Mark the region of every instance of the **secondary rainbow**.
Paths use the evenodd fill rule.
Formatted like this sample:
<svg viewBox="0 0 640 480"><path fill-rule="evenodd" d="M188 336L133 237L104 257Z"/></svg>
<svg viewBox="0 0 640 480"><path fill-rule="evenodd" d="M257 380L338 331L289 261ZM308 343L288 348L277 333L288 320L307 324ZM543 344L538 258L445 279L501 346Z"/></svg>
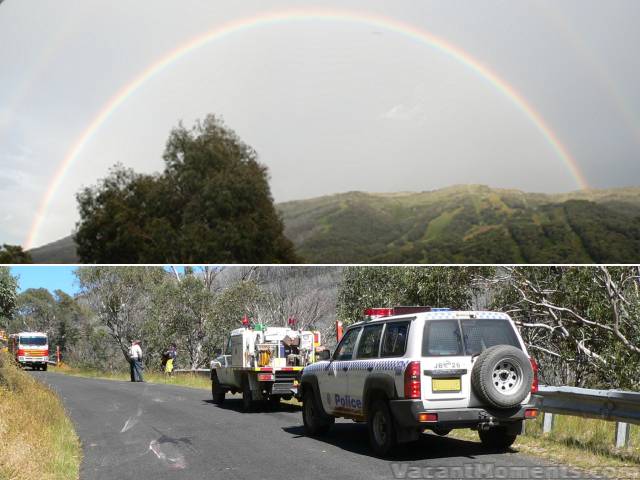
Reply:
<svg viewBox="0 0 640 480"><path fill-rule="evenodd" d="M400 34L421 42L447 55L468 67L495 87L529 118L569 170L579 187L584 189L588 188L588 184L576 161L542 117L512 86L494 72L464 51L425 30L404 22L368 13L343 10L297 9L272 12L234 20L214 28L177 47L146 68L107 101L69 150L55 172L42 198L25 242L25 249L32 248L46 214L49 205L69 169L87 144L107 119L130 97L152 78L184 56L218 39L254 28L296 21L327 21L357 23L365 24Z"/></svg>

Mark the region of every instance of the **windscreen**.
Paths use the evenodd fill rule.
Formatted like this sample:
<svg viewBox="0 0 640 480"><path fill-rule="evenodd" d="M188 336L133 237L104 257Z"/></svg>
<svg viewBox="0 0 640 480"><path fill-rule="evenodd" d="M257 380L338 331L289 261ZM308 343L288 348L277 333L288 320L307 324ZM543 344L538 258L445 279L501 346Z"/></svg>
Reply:
<svg viewBox="0 0 640 480"><path fill-rule="evenodd" d="M19 341L20 345L33 346L43 346L47 345L47 338L43 337L20 337Z"/></svg>
<svg viewBox="0 0 640 480"><path fill-rule="evenodd" d="M510 322L500 319L482 319L452 320L434 320L425 322L422 356L448 356L475 355L490 347L497 345L509 345L521 348L515 332Z"/></svg>

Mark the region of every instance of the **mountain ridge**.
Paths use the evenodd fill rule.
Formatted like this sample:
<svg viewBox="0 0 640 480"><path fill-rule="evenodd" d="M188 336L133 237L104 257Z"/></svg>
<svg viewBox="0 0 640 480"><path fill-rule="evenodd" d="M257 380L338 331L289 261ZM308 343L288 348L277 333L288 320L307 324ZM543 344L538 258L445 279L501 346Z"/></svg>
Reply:
<svg viewBox="0 0 640 480"><path fill-rule="evenodd" d="M640 187L581 190L560 194L530 193L515 189L492 188L485 185L455 185L445 188L419 192L371 192L353 191L279 203L277 207L285 224L285 234L293 241L300 256L309 263L624 263L640 261ZM70 236L29 251L35 263L76 263L75 246Z"/></svg>

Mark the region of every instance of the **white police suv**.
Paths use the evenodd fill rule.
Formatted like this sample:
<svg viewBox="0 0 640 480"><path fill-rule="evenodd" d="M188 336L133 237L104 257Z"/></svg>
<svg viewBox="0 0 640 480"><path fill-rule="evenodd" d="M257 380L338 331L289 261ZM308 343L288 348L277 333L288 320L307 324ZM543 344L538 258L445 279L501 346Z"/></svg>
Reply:
<svg viewBox="0 0 640 480"><path fill-rule="evenodd" d="M460 311L423 307L397 307L365 310L366 320L349 326L330 359L306 366L301 374L299 394L303 401L303 422L308 435L319 435L328 431L337 416L367 423L371 447L377 455L388 455L398 443L416 440L427 428L440 435L445 435L455 428L476 428L483 444L492 449L506 450L521 432L523 419L537 418L538 411L530 402L531 393L537 392L537 364L529 357L523 341L510 317L502 312L476 311Z"/></svg>

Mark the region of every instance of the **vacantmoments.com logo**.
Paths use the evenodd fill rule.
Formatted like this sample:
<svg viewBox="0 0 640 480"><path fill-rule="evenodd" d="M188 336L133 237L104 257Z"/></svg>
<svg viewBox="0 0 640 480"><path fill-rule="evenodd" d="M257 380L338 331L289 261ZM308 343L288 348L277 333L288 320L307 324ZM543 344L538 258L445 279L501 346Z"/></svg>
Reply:
<svg viewBox="0 0 640 480"><path fill-rule="evenodd" d="M498 465L488 462L470 462L455 466L441 466L435 465L423 466L407 463L390 463L392 476L397 479L506 479L510 480L525 479L595 479L599 478L618 479L625 479L638 478L640 468L636 466L604 466L590 469L588 475L565 466L526 466Z"/></svg>

